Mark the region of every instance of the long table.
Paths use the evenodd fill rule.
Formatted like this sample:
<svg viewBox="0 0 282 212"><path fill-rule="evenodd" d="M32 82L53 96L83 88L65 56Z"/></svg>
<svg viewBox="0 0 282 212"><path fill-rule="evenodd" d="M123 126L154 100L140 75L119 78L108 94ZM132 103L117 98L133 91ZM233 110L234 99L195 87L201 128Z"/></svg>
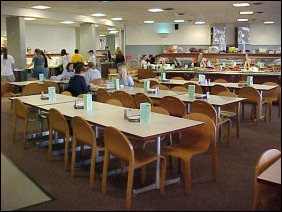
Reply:
<svg viewBox="0 0 282 212"><path fill-rule="evenodd" d="M257 177L258 182L264 183L276 186L280 186L281 188L281 158L280 158L276 161L269 167Z"/></svg>

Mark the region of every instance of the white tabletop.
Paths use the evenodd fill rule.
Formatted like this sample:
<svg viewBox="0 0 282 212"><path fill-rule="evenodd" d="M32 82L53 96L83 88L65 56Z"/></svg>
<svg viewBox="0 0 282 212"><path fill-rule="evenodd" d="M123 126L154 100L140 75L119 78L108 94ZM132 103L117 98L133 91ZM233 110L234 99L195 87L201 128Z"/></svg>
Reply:
<svg viewBox="0 0 282 212"><path fill-rule="evenodd" d="M259 182L273 184L282 186L281 185L281 158L280 158L269 167L262 173L258 176L258 180Z"/></svg>
<svg viewBox="0 0 282 212"><path fill-rule="evenodd" d="M32 95L28 96L14 97L8 98L12 100L16 98L19 99L25 104L33 106L47 105L54 104L58 104L68 102L74 102L77 98L75 97L58 94L56 94L56 99L51 101L52 100L41 100L41 95Z"/></svg>
<svg viewBox="0 0 282 212"><path fill-rule="evenodd" d="M43 84L44 82L38 80L36 81L28 81L12 82L6 82L12 85L19 86L24 86L28 85L32 83L36 83ZM66 84L70 82L68 80L60 81L48 80L44 80L46 81L53 82L61 84Z"/></svg>
<svg viewBox="0 0 282 212"><path fill-rule="evenodd" d="M49 105L41 106L37 106L44 110L49 110L52 108L56 109L66 116L71 118L75 116L80 116L89 122L95 124L102 126L112 126L127 134L133 135L145 140L157 137L157 136L169 134L173 132L178 132L203 123L196 121L190 120L169 116L156 113L152 113L151 122L150 124L143 124L134 122L130 122L124 119L124 107L120 107L112 105L97 102L93 102L93 111L88 111L84 109L74 109L74 103L68 103Z"/></svg>

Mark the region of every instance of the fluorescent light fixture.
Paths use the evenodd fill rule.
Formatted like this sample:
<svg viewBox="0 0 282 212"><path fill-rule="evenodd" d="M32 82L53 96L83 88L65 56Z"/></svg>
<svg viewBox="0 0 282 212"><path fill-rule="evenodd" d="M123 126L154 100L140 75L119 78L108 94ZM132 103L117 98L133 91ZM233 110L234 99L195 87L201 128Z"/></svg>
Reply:
<svg viewBox="0 0 282 212"><path fill-rule="evenodd" d="M195 21L194 23L197 25L205 24L205 22L203 21Z"/></svg>
<svg viewBox="0 0 282 212"><path fill-rule="evenodd" d="M147 10L150 12L155 13L159 12L163 12L164 10L160 8L152 8Z"/></svg>
<svg viewBox="0 0 282 212"><path fill-rule="evenodd" d="M253 15L255 13L252 11L242 11L241 10L240 15Z"/></svg>
<svg viewBox="0 0 282 212"><path fill-rule="evenodd" d="M143 22L147 24L154 23L154 21L151 21L147 20L149 21L145 21Z"/></svg>
<svg viewBox="0 0 282 212"><path fill-rule="evenodd" d="M109 31L110 34L114 34L118 33L118 31Z"/></svg>
<svg viewBox="0 0 282 212"><path fill-rule="evenodd" d="M124 19L120 17L115 17L117 18L111 18L111 20L116 21L120 21Z"/></svg>
<svg viewBox="0 0 282 212"><path fill-rule="evenodd" d="M66 24L74 24L76 22L70 21L63 21L59 23Z"/></svg>
<svg viewBox="0 0 282 212"><path fill-rule="evenodd" d="M241 18L243 19L237 19L237 22L247 22L249 20L247 19Z"/></svg>
<svg viewBox="0 0 282 212"><path fill-rule="evenodd" d="M48 6L38 5L39 6L35 6L31 7L34 9L38 9L42 10L52 8Z"/></svg>
<svg viewBox="0 0 282 212"><path fill-rule="evenodd" d="M267 24L274 24L276 22L272 21L265 21L262 23Z"/></svg>
<svg viewBox="0 0 282 212"><path fill-rule="evenodd" d="M102 34L98 35L101 37L105 37L107 35Z"/></svg>
<svg viewBox="0 0 282 212"><path fill-rule="evenodd" d="M251 5L248 3L234 3L233 6L236 7L247 7Z"/></svg>
<svg viewBox="0 0 282 212"><path fill-rule="evenodd" d="M175 23L183 23L185 21L183 20L174 20Z"/></svg>
<svg viewBox="0 0 282 212"><path fill-rule="evenodd" d="M98 17L102 17L107 16L105 14L101 13L95 13L90 16Z"/></svg>
<svg viewBox="0 0 282 212"><path fill-rule="evenodd" d="M25 21L29 21L38 20L35 18L29 17L25 17L24 19Z"/></svg>
<svg viewBox="0 0 282 212"><path fill-rule="evenodd" d="M116 28L107 28L108 31L116 31Z"/></svg>

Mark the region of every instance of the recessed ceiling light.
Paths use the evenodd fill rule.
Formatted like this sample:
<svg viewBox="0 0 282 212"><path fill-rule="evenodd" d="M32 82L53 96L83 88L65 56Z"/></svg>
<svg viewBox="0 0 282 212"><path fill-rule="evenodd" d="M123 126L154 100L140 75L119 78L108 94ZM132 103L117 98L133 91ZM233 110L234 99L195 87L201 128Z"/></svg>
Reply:
<svg viewBox="0 0 282 212"><path fill-rule="evenodd" d="M183 20L174 20L175 23L183 23L185 21Z"/></svg>
<svg viewBox="0 0 282 212"><path fill-rule="evenodd" d="M205 24L205 22L203 21L195 21L195 24L200 25L201 24Z"/></svg>
<svg viewBox="0 0 282 212"><path fill-rule="evenodd" d="M240 15L253 15L255 13L252 11L242 11L241 10Z"/></svg>
<svg viewBox="0 0 282 212"><path fill-rule="evenodd" d="M52 8L48 6L38 5L39 6L35 6L31 7L34 9L38 9L42 10Z"/></svg>
<svg viewBox="0 0 282 212"><path fill-rule="evenodd" d="M107 16L105 14L101 13L95 13L90 16L98 17L102 17Z"/></svg>
<svg viewBox="0 0 282 212"><path fill-rule="evenodd" d="M36 18L28 17L24 18L25 21L29 21L38 20Z"/></svg>
<svg viewBox="0 0 282 212"><path fill-rule="evenodd" d="M274 24L276 22L272 21L265 21L262 23L267 24Z"/></svg>
<svg viewBox="0 0 282 212"><path fill-rule="evenodd" d="M156 13L159 12L163 12L164 10L160 8L152 8L147 10L150 12Z"/></svg>
<svg viewBox="0 0 282 212"><path fill-rule="evenodd" d="M74 24L76 22L70 21L63 21L59 23L66 24Z"/></svg>
<svg viewBox="0 0 282 212"><path fill-rule="evenodd" d="M248 3L234 3L233 6L236 7L247 7L251 5Z"/></svg>
<svg viewBox="0 0 282 212"><path fill-rule="evenodd" d="M237 22L247 22L249 20L247 19L237 19Z"/></svg>
<svg viewBox="0 0 282 212"><path fill-rule="evenodd" d="M115 21L119 21L123 20L123 18L117 17L115 18L111 18L111 20Z"/></svg>
<svg viewBox="0 0 282 212"><path fill-rule="evenodd" d="M107 28L108 31L115 31L117 29L115 28Z"/></svg>
<svg viewBox="0 0 282 212"><path fill-rule="evenodd" d="M101 37L105 37L107 35L102 34L98 35Z"/></svg>
<svg viewBox="0 0 282 212"><path fill-rule="evenodd" d="M151 21L147 20L149 21L145 21L143 22L147 24L154 23L154 21Z"/></svg>
<svg viewBox="0 0 282 212"><path fill-rule="evenodd" d="M118 31L109 31L110 34L114 34L118 33Z"/></svg>

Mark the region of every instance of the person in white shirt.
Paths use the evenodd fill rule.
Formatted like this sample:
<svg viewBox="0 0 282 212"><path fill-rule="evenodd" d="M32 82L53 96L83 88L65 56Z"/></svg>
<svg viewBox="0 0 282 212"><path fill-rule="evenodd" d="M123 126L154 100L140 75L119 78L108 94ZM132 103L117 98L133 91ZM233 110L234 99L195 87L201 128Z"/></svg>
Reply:
<svg viewBox="0 0 282 212"><path fill-rule="evenodd" d="M59 61L60 59L59 64L62 65L63 70L65 70L67 66L70 62L70 57L67 53L65 49L62 49L61 52L61 59L60 57Z"/></svg>
<svg viewBox="0 0 282 212"><path fill-rule="evenodd" d="M123 65L122 65L118 67L118 77L120 80L120 84L128 87L132 87L134 86L134 82L132 77L129 74L127 68L127 66Z"/></svg>
<svg viewBox="0 0 282 212"><path fill-rule="evenodd" d="M143 55L141 59L141 68L147 69L147 64L148 66L146 59L146 55Z"/></svg>
<svg viewBox="0 0 282 212"><path fill-rule="evenodd" d="M3 48L2 54L1 57L1 81L15 81L14 70L14 60L13 56L9 55L8 56L8 52L7 48Z"/></svg>
<svg viewBox="0 0 282 212"><path fill-rule="evenodd" d="M93 63L95 68L96 68L97 63L96 58L94 54L94 51L93 50L89 50L88 52L90 57L88 61L89 62Z"/></svg>
<svg viewBox="0 0 282 212"><path fill-rule="evenodd" d="M95 69L95 67L93 63L91 62L89 62L88 65L88 70L85 74L86 83L89 84L90 84L90 82L96 79L100 79L101 77L101 72L99 70Z"/></svg>

